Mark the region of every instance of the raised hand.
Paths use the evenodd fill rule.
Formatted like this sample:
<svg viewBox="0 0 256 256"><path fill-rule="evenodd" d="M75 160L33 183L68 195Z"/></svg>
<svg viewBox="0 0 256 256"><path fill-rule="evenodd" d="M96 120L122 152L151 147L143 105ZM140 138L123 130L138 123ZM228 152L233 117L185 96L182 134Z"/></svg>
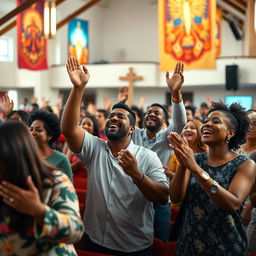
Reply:
<svg viewBox="0 0 256 256"><path fill-rule="evenodd" d="M13 111L14 105L14 103L12 99L11 101L8 95L9 94L6 94L3 96L3 100L2 104L3 108L6 113L11 113L9 112Z"/></svg>
<svg viewBox="0 0 256 256"><path fill-rule="evenodd" d="M119 88L118 102L121 103L125 104L125 102L126 102L128 98L128 94L129 90L128 86L123 86Z"/></svg>
<svg viewBox="0 0 256 256"><path fill-rule="evenodd" d="M168 86L171 91L172 94L174 94L180 91L181 88L184 81L183 71L184 69L184 64L182 62L178 62L175 67L174 73L173 74L171 78L170 79L169 72L166 72L166 81Z"/></svg>
<svg viewBox="0 0 256 256"><path fill-rule="evenodd" d="M30 176L28 176L26 180L26 182L28 186L28 190L23 189L17 186L5 181L4 180L0 186L0 194L3 198L3 202L15 209L19 212L24 213L30 215L36 219L38 218L42 218L45 210L45 205L41 202L40 197L38 191L33 182Z"/></svg>
<svg viewBox="0 0 256 256"><path fill-rule="evenodd" d="M74 86L74 87L81 88L85 87L89 80L90 75L86 67L84 65L81 69L81 67L76 59L72 57L69 57L66 66L67 71L69 75L71 81Z"/></svg>
<svg viewBox="0 0 256 256"><path fill-rule="evenodd" d="M37 97L36 98L33 94L30 98L31 104L37 103L38 100Z"/></svg>

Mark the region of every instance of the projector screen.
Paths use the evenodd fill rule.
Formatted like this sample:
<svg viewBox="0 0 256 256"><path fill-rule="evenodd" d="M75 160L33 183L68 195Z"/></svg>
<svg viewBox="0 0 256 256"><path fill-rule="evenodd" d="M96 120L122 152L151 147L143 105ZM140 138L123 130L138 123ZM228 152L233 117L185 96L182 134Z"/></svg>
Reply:
<svg viewBox="0 0 256 256"><path fill-rule="evenodd" d="M253 97L251 96L226 96L225 99L225 104L229 105L233 103L238 103L242 105L245 109L246 110L248 110L252 108L253 102Z"/></svg>

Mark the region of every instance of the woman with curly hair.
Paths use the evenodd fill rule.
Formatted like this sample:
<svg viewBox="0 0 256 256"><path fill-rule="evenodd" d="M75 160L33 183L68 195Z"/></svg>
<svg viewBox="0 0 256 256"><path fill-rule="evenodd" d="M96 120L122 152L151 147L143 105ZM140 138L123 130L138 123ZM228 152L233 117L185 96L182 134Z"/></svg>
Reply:
<svg viewBox="0 0 256 256"><path fill-rule="evenodd" d="M248 256L248 251L246 235L240 215L243 204L249 193L255 179L255 163L247 158L234 152L245 140L249 125L249 121L245 111L240 105L235 103L228 107L221 102L214 102L205 119L201 130L202 136L202 142L208 145L209 151L204 153L200 153L194 156L194 152L189 146L186 140L176 133L170 133L171 146L173 149L179 162L179 167L172 180L169 188L171 201L175 203L183 201L183 213L181 219L181 226L178 232L177 247L176 255L231 255Z"/></svg>
<svg viewBox="0 0 256 256"><path fill-rule="evenodd" d="M0 125L0 228L0 255L39 255L43 256L52 255L60 256L65 255L77 255L72 243L76 242L81 238L84 228L80 216L77 196L74 188L69 178L59 170L57 170L40 159L35 142L26 126L20 122L7 121Z"/></svg>
<svg viewBox="0 0 256 256"><path fill-rule="evenodd" d="M31 122L30 127L31 134L32 134L38 147L39 152L42 158L49 163L63 171L72 181L72 172L70 164L68 159L65 155L54 148L53 143L59 139L60 133L60 123L57 117L52 113L40 110L38 110L30 114L30 118Z"/></svg>

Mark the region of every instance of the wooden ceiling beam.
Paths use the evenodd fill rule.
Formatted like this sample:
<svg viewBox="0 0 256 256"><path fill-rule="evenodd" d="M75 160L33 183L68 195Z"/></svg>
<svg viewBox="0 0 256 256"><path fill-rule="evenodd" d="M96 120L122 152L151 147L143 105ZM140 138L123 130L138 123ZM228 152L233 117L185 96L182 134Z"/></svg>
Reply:
<svg viewBox="0 0 256 256"><path fill-rule="evenodd" d="M8 21L22 11L26 9L32 5L33 4L37 2L39 0L28 0L26 1L20 5L10 12L8 13L0 19L0 26L4 24L4 23Z"/></svg>
<svg viewBox="0 0 256 256"><path fill-rule="evenodd" d="M233 17L233 18L238 26L241 30L242 32L244 29L244 21L243 21L240 19L236 17ZM222 16L224 19L225 20L228 22L230 21L230 14L225 10L222 11Z"/></svg>
<svg viewBox="0 0 256 256"><path fill-rule="evenodd" d="M232 3L246 12L247 6L247 4L243 2L240 2L240 0L231 0L229 1L234 2Z"/></svg>
<svg viewBox="0 0 256 256"><path fill-rule="evenodd" d="M230 16L232 16L232 19L236 20L238 23L243 25L244 24L244 20L243 20L238 17L234 15L230 15L230 12L226 11L228 10L222 9L222 13L226 15L226 16L230 21Z"/></svg>
<svg viewBox="0 0 256 256"><path fill-rule="evenodd" d="M61 21L57 24L57 30L63 26L71 20L73 19L88 9L96 4L102 0L91 0L91 1L83 6L73 13L71 14L67 17Z"/></svg>
<svg viewBox="0 0 256 256"><path fill-rule="evenodd" d="M234 0L237 2L246 7L247 7L247 0Z"/></svg>
<svg viewBox="0 0 256 256"><path fill-rule="evenodd" d="M246 15L246 8L244 8L240 6L239 6L232 1L230 0L221 0L224 2L235 9L236 10L244 15Z"/></svg>
<svg viewBox="0 0 256 256"><path fill-rule="evenodd" d="M0 31L0 36L4 34L16 26L16 20L14 20L14 21L7 25L2 29ZM56 7L60 4L66 0L56 0Z"/></svg>

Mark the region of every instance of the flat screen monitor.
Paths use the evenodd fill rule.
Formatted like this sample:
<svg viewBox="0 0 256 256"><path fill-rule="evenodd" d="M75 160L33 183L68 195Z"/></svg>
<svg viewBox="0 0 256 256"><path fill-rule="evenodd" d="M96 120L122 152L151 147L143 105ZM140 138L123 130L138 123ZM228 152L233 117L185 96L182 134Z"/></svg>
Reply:
<svg viewBox="0 0 256 256"><path fill-rule="evenodd" d="M225 104L229 105L228 106L233 103L238 103L242 105L245 109L246 110L248 110L252 108L253 102L253 97L251 96L226 96L225 100Z"/></svg>

